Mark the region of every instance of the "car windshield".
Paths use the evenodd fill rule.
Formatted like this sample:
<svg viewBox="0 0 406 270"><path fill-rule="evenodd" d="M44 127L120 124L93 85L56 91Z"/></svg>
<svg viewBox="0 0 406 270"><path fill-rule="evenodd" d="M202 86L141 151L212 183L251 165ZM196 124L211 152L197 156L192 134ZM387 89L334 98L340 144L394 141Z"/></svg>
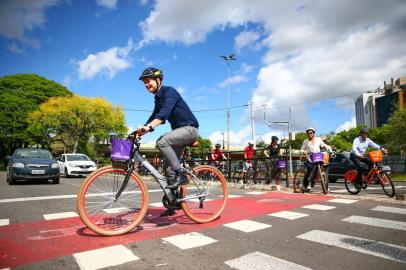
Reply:
<svg viewBox="0 0 406 270"><path fill-rule="evenodd" d="M40 149L22 149L24 150L19 150L16 154L16 158L20 158L22 159L26 158L41 159L52 159L52 155L51 154L48 150Z"/></svg>
<svg viewBox="0 0 406 270"><path fill-rule="evenodd" d="M67 155L66 158L67 161L89 161L90 159L85 155Z"/></svg>

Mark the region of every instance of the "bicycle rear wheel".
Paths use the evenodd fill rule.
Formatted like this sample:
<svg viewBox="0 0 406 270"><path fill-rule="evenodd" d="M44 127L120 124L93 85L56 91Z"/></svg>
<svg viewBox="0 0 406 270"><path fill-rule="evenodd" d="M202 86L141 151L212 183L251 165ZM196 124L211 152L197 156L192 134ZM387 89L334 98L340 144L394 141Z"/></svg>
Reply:
<svg viewBox="0 0 406 270"><path fill-rule="evenodd" d="M391 197L395 196L395 190L394 185L392 181L390 176L386 173L382 171L378 174L378 178L382 187L383 190L387 196Z"/></svg>
<svg viewBox="0 0 406 270"><path fill-rule="evenodd" d="M102 235L110 236L123 234L132 230L141 222L145 215L148 207L148 201L149 199L146 185L138 174L132 173L126 187L119 198L115 201L115 196L118 190L125 179L126 171L122 169L110 166L106 166L99 169L88 176L82 184L77 199L77 207L80 217L87 227L93 231Z"/></svg>
<svg viewBox="0 0 406 270"><path fill-rule="evenodd" d="M276 180L276 184L279 185L286 185L284 186L288 187L287 176L286 178L287 174L285 169L278 169L278 173L277 171L275 178Z"/></svg>
<svg viewBox="0 0 406 270"><path fill-rule="evenodd" d="M301 186L302 186L305 174L305 172L302 168L295 173L293 181L293 185L294 193L300 193L301 191Z"/></svg>
<svg viewBox="0 0 406 270"><path fill-rule="evenodd" d="M189 180L189 184L181 186L180 192L182 200L182 208L186 216L187 216L192 220L198 223L204 223L212 221L216 219L220 216L226 205L228 198L228 187L225 179L221 172L210 166L203 165L193 168L193 174L195 175L188 174ZM206 176L210 174L210 178Z"/></svg>

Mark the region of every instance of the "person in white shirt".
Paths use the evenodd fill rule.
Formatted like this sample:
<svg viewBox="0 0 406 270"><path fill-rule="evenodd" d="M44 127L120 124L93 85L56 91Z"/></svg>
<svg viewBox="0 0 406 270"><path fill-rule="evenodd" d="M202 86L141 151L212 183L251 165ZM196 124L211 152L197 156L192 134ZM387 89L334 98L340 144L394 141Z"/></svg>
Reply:
<svg viewBox="0 0 406 270"><path fill-rule="evenodd" d="M368 138L368 129L363 127L360 131L360 135L354 139L350 157L351 160L357 168L357 172L358 170L355 186L357 189L361 189L362 174L370 171L374 163L368 158L370 157L365 156L365 153L369 147L376 149L380 149L387 154L387 151L383 148ZM368 164L368 171L366 171L362 165L362 163Z"/></svg>
<svg viewBox="0 0 406 270"><path fill-rule="evenodd" d="M314 166L312 162L311 163L310 154L313 153L317 153L321 152L322 148L325 148L330 151L332 150L331 146L325 144L321 138L315 136L315 129L311 127L309 127L306 131L306 133L308 137L307 139L303 141L301 149L302 152L307 155L307 159L305 163L306 169L307 169L303 182L302 192L309 192L311 188L309 184L309 179L308 179Z"/></svg>

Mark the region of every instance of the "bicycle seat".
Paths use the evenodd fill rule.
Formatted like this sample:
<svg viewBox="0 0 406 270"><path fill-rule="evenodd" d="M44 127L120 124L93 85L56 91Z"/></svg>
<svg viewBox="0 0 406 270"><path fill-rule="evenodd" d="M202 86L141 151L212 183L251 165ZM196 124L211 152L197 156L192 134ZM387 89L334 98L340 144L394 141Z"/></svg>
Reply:
<svg viewBox="0 0 406 270"><path fill-rule="evenodd" d="M200 145L200 142L197 140L196 140L190 144L189 143L189 147L196 147Z"/></svg>

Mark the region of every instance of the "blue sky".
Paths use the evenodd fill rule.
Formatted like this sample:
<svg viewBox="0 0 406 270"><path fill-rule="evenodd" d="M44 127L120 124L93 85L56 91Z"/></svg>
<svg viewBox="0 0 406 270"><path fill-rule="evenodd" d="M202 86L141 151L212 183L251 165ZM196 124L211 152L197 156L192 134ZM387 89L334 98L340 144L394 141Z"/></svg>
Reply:
<svg viewBox="0 0 406 270"><path fill-rule="evenodd" d="M153 107L153 96L146 91L138 76L145 67L155 66L163 70L165 75L164 83L178 89L196 115L201 125L200 134L214 142L222 142L222 133L227 131L227 65L219 56L235 53L237 60L232 62L230 72L231 142L234 146L244 144L252 135L247 104L251 99L254 103L256 138L269 142L271 135L286 136L286 127L266 125L271 121L289 121L289 107L293 107L291 124L296 132L313 125L320 135L354 126L354 98L363 91L374 90L390 79L406 75L406 5L404 1L329 1L259 1L231 0L218 1L178 0L126 0L64 1L60 0L16 1L6 0L0 2L0 76L22 73L34 73L63 84L74 93L91 97L102 97L116 105L125 107L127 125L132 129L146 121ZM169 129L168 124L147 137L152 141Z"/></svg>

